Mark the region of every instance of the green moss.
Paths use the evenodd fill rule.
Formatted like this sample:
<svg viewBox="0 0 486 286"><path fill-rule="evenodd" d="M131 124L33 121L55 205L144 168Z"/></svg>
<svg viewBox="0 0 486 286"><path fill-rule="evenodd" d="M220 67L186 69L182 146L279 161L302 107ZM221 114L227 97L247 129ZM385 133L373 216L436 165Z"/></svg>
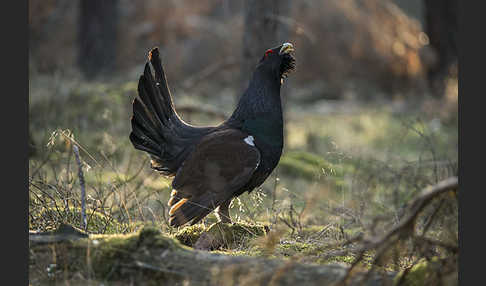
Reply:
<svg viewBox="0 0 486 286"><path fill-rule="evenodd" d="M282 157L279 164L279 169L283 173L287 175L297 177L301 177L309 180L313 179L319 175L319 169L315 168L316 167L301 162L292 158Z"/></svg>
<svg viewBox="0 0 486 286"><path fill-rule="evenodd" d="M220 252L224 254L231 255L262 256L266 258L285 259L298 259L303 262L308 263L324 264L335 263L341 263L350 264L354 262L355 257L353 254L341 255L341 254L344 249L337 247L330 248L325 245L316 244L311 242L291 241L283 241L278 244L271 250L267 249L261 245L254 245L243 250L244 251L239 251L233 254L227 251ZM365 264L372 260L370 255L370 259L365 259ZM332 254L336 252L336 256Z"/></svg>
<svg viewBox="0 0 486 286"><path fill-rule="evenodd" d="M315 225L304 228L304 229L297 240L291 239L285 235L279 238L278 242L274 245L270 247L264 242L269 236L261 238L262 240L245 240L245 232L237 234L240 240L232 244L226 246L230 247L212 251L217 253L234 256L239 255L271 258L284 259L288 259L292 257L298 257L309 263L325 264L337 262L351 264L355 258L353 254L345 255L340 255L345 249L338 247L330 247L325 244L317 244L314 236L319 233L324 229L327 233L321 233L320 239L328 240L331 237L340 236L343 240L341 230L337 227L332 225L328 226ZM228 225L224 225L213 224L212 231L218 240L232 241L234 238L229 229ZM365 263L372 258L371 253L369 259L365 259ZM239 232L237 228L232 230Z"/></svg>
<svg viewBox="0 0 486 286"><path fill-rule="evenodd" d="M294 177L301 177L309 180L314 179L319 176L325 174L329 174L333 173L332 167L328 162L318 155L309 152L299 151L294 151L290 152L286 152L281 158L279 165L279 169L283 174L288 175Z"/></svg>
<svg viewBox="0 0 486 286"><path fill-rule="evenodd" d="M317 263L321 264L338 263L352 264L354 261L356 257L353 255L338 255L334 256L330 256L325 258L321 258L317 259Z"/></svg>
<svg viewBox="0 0 486 286"><path fill-rule="evenodd" d="M301 255L317 255L319 254L321 250L320 250L319 246L308 243L300 242L294 241L296 242L292 242L282 243L278 244L276 248L276 252L281 255L286 256L293 256L298 254Z"/></svg>
<svg viewBox="0 0 486 286"><path fill-rule="evenodd" d="M240 223L228 224L219 222L212 225L208 228L207 233L213 236L217 242L221 244L224 247L232 248L246 244L248 240L256 237L265 235L269 229L262 225L253 225L244 223Z"/></svg>
<svg viewBox="0 0 486 286"><path fill-rule="evenodd" d="M70 265L70 272L74 273L77 271L81 271L87 268L94 272L96 278L104 280L115 280L120 279L129 274L120 272L120 265L124 263L132 263L137 252L143 252L148 251L153 252L161 250L168 249L175 251L185 251L189 250L180 244L177 240L164 236L159 229L152 227L145 227L138 232L122 235L92 235L89 240L84 239L72 243L73 255L78 255L87 256L86 261L88 265ZM89 243L89 255L86 251L86 243Z"/></svg>
<svg viewBox="0 0 486 286"><path fill-rule="evenodd" d="M191 226L189 226L185 227L177 232L173 237L177 239L178 241L184 245L189 246L193 246L199 238L200 236L206 229L203 225L199 224Z"/></svg>
<svg viewBox="0 0 486 286"><path fill-rule="evenodd" d="M315 180L323 177L329 183L335 184L333 189L338 189L346 187L346 183L343 178L347 174L352 174L355 169L354 162L347 160L337 160L330 155L330 159L337 161L332 163L321 156L314 153L302 151L291 151L285 153L281 158L279 165L279 170L282 175L294 178L302 178L306 180Z"/></svg>
<svg viewBox="0 0 486 286"><path fill-rule="evenodd" d="M317 258L315 262L320 264L341 263L348 264L350 265L355 262L356 257L356 253L346 252L346 249L341 247L334 248L328 249L323 249L321 253ZM374 257L374 251L368 251L363 254L362 260L357 264L365 268L370 268Z"/></svg>
<svg viewBox="0 0 486 286"><path fill-rule="evenodd" d="M133 265L139 258L146 263L156 263L157 257L166 250L173 252L186 252L190 250L176 240L163 235L159 229L152 227L145 227L138 232L127 234L104 235L98 234L76 240L66 240L47 245L43 244L36 244L30 245L30 263L36 267L32 274L35 279L46 282L56 280L63 281L67 278L71 279L79 275L87 277L94 281L121 281L128 278L133 279L144 278L144 285L151 285L148 281L155 282L153 285L160 285L161 281L166 281L171 278L177 279L177 277L168 277L169 273L163 277L159 277L158 273L152 273L148 275L141 269L126 266ZM51 271L49 277L44 274L46 267L51 268L53 264L56 271ZM62 232L59 228L55 233Z"/></svg>
<svg viewBox="0 0 486 286"><path fill-rule="evenodd" d="M254 256L263 256L269 258L280 258L284 259L289 257L298 256L302 256L311 257L320 255L324 249L322 246L310 243L297 241L282 241L278 243L270 248L266 245L264 243L254 244L245 249L244 252L245 255Z"/></svg>
<svg viewBox="0 0 486 286"><path fill-rule="evenodd" d="M130 255L136 248L136 244L138 240L138 235L119 235L108 238L96 240L91 250L89 258L90 267L94 271L96 276L105 279L109 279L116 278L122 274L118 272L118 263L122 263L129 260ZM79 250L84 252L85 246L81 242L77 245L80 247ZM75 271L80 269L71 269ZM96 241L99 243L96 245Z"/></svg>
<svg viewBox="0 0 486 286"><path fill-rule="evenodd" d="M246 244L248 240L256 237L265 235L268 231L268 227L264 225L241 223L235 223L229 224L218 222L206 227L199 225L189 226L182 229L176 233L173 237L183 244L189 246L194 246L200 236L204 233L208 234L213 239L215 244L219 247L228 248L234 248Z"/></svg>
<svg viewBox="0 0 486 286"><path fill-rule="evenodd" d="M299 151L295 151L293 152L289 152L287 155L292 158L296 159L308 164L316 166L326 166L328 163L321 157L315 154L309 152Z"/></svg>

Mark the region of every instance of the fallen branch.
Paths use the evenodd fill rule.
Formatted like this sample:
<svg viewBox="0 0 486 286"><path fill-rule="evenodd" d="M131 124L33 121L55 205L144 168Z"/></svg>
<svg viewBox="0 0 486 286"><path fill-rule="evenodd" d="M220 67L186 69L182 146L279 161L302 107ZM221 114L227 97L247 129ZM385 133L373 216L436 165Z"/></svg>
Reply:
<svg viewBox="0 0 486 286"><path fill-rule="evenodd" d="M83 238L88 238L88 234L69 225L65 224L61 224L56 231L52 231L44 232L40 233L31 231L29 233L29 242L31 245L52 243L66 241L74 241Z"/></svg>
<svg viewBox="0 0 486 286"><path fill-rule="evenodd" d="M92 235L88 238L83 238L71 241L53 239L51 243L35 244L30 247L31 258L29 275L41 275L53 260L57 261L55 265L57 271L52 271L50 276L44 278L53 281L63 282L66 278L71 279L74 274L90 277L91 281L122 282L136 281L164 285L330 285L338 281L347 274L347 267L339 265L311 265L299 263L294 260L283 261L276 259L271 259L243 256L224 255L195 250L182 245L175 240L162 235L160 231L154 228L144 228L138 233L126 235ZM378 276L374 277L373 282L366 285L387 285L392 279L391 275L385 278ZM349 285L362 285L351 280ZM43 277L30 277L40 281Z"/></svg>

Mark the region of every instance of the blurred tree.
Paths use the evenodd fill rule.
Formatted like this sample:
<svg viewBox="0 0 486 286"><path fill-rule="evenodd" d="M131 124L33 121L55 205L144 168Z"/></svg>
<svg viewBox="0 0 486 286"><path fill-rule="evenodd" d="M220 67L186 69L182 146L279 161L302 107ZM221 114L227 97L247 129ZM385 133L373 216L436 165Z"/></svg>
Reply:
<svg viewBox="0 0 486 286"><path fill-rule="evenodd" d="M430 45L436 50L438 57L437 62L428 69L428 79L436 95L443 96L445 87L444 80L449 74L451 68L457 64L457 56L458 14L458 0L424 0L425 12L425 30L429 38Z"/></svg>
<svg viewBox="0 0 486 286"><path fill-rule="evenodd" d="M290 10L291 0L246 0L244 3L244 20L243 43L242 55L243 59L241 64L240 89L243 90L247 87L248 82L257 62L263 55L264 51L288 41L289 28L282 19L289 16Z"/></svg>
<svg viewBox="0 0 486 286"><path fill-rule="evenodd" d="M80 4L78 43L78 63L81 70L87 79L93 79L101 73L112 70L115 64L117 35L118 15L119 17L118 8L119 0L105 0L101 1L95 0L82 0Z"/></svg>

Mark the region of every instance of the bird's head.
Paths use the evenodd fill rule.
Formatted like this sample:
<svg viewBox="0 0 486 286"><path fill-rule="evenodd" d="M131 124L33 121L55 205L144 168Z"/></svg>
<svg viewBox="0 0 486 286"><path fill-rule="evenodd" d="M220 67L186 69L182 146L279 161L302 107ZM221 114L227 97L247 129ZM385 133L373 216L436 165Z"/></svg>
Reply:
<svg viewBox="0 0 486 286"><path fill-rule="evenodd" d="M295 59L292 54L295 50L291 43L285 43L277 47L266 50L257 67L258 68L270 69L274 73L281 79L286 78L290 72L292 72L295 67Z"/></svg>

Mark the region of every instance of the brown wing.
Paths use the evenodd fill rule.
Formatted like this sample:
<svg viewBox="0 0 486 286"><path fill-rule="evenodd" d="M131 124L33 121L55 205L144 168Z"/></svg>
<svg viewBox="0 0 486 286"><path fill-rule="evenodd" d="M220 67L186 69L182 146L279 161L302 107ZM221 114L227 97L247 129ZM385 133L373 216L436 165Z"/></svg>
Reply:
<svg viewBox="0 0 486 286"><path fill-rule="evenodd" d="M206 135L196 146L178 171L172 183L173 191L168 205L172 207L169 212L170 217L169 221L172 226L179 226L190 221L194 224L212 211L222 203L233 197L235 193L247 183L258 166L260 159L260 154L257 148L253 145L252 140L247 134L235 129L228 129Z"/></svg>

